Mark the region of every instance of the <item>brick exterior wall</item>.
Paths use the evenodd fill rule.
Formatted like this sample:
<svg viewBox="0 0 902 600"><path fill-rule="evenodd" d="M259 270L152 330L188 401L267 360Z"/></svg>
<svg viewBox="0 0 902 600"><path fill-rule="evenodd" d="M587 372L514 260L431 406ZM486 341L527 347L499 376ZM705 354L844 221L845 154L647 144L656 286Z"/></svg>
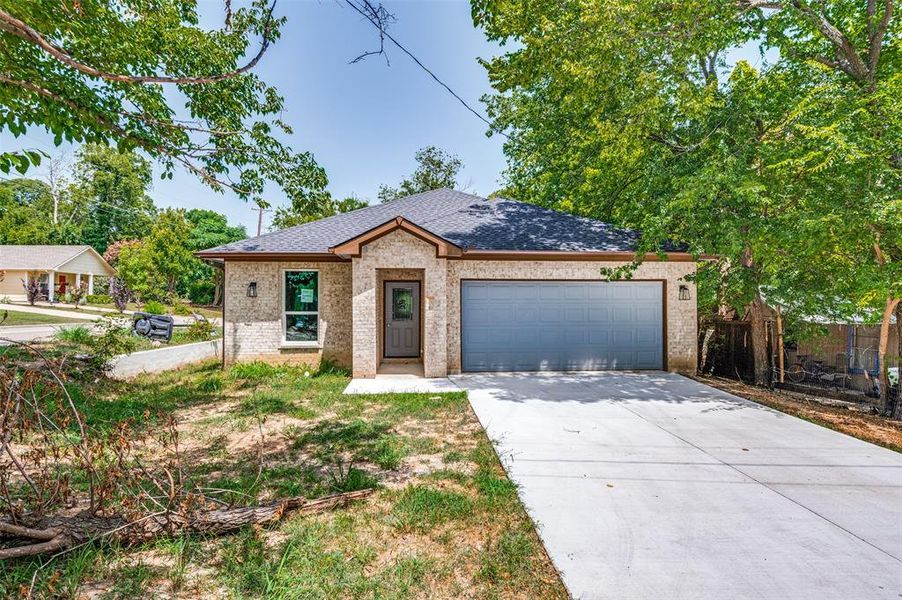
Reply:
<svg viewBox="0 0 902 600"><path fill-rule="evenodd" d="M224 348L226 363L241 360L264 360L270 362L287 362L315 366L325 357L350 367L352 350L351 282L351 267L349 263L327 262L259 262L227 261L225 265L225 307ZM319 329L320 345L316 347L297 347L284 344L282 301L284 280L281 272L293 269L313 269L319 271ZM246 294L248 283L257 281L257 298L249 298Z"/></svg>
<svg viewBox="0 0 902 600"><path fill-rule="evenodd" d="M627 264L617 262L559 261L484 261L454 260L448 262L448 368L450 373L460 373L460 279L589 280L601 280L600 267L615 267ZM692 262L663 262L646 262L639 266L633 276L634 280L665 280L665 292L666 355L667 370L695 374L697 365L697 295L694 283L683 280L686 275L694 274L697 266ZM679 285L685 285L690 289L691 301L678 300Z"/></svg>
<svg viewBox="0 0 902 600"><path fill-rule="evenodd" d="M383 314L383 283L387 280L416 280L421 282L421 347L425 376L440 377L460 371L460 279L601 280L600 267L618 267L626 263L574 261L479 261L438 259L434 246L406 232L394 231L364 246L359 257L348 263L316 262L226 262L226 313L225 344L226 360L257 359L315 364L323 355L351 368L355 377L374 377L382 356ZM665 287L666 358L668 370L694 374L697 362L697 295L695 285L683 279L697 270L694 262L645 262L635 271L634 280L663 280ZM321 348L282 348L282 269L311 268L320 270L320 308ZM246 288L249 281L258 281L258 298L246 298ZM689 286L691 301L678 300L679 285Z"/></svg>
<svg viewBox="0 0 902 600"><path fill-rule="evenodd" d="M353 258L353 373L355 377L374 377L381 357L381 319L382 307L380 303L382 282L399 270L415 270L422 273L421 295L423 364L425 377L444 377L447 373L447 295L446 285L447 273L446 260L437 258L434 246L402 231L394 231L364 246L361 250L361 258Z"/></svg>

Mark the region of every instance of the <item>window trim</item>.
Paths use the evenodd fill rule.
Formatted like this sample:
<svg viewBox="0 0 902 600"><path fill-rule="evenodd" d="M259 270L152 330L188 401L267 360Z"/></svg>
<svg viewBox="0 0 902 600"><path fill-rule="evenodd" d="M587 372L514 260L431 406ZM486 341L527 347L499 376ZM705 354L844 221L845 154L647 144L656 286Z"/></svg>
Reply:
<svg viewBox="0 0 902 600"><path fill-rule="evenodd" d="M323 281L320 269L299 267L297 268L285 268L281 269L280 283L279 288L281 312L281 341L280 346L291 348L303 347L312 348L322 348L322 320L320 316L322 308L320 304L323 288ZM317 275L317 311L286 311L286 274L290 272L315 272ZM317 317L317 339L308 341L292 341L287 339L287 317L289 313L293 315L311 315L315 314Z"/></svg>

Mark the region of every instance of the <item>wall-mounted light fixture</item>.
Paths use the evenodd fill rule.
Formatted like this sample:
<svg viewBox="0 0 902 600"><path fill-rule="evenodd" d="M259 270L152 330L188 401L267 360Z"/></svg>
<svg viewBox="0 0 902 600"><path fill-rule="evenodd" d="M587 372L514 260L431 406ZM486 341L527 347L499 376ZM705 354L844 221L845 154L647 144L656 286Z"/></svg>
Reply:
<svg viewBox="0 0 902 600"><path fill-rule="evenodd" d="M691 298L690 292L688 286L684 285L679 285L679 300L690 300Z"/></svg>
<svg viewBox="0 0 902 600"><path fill-rule="evenodd" d="M252 298L257 298L257 282L249 282L247 289L247 297Z"/></svg>

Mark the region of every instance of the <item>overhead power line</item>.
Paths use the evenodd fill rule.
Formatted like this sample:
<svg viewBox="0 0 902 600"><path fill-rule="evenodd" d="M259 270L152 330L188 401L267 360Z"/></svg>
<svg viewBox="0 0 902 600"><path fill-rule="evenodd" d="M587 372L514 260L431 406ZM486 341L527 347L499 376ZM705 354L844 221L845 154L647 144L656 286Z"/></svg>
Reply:
<svg viewBox="0 0 902 600"><path fill-rule="evenodd" d="M503 131L499 129L487 118L472 106L429 68L416 56L387 31L387 26L395 21L394 16L387 12L382 5L375 6L368 0L344 0L346 4L365 18L379 31L380 39L380 47L378 51L366 52L351 62L356 62L368 56L384 54L384 39L388 40L409 57L417 65L450 94L471 113L488 126L490 130L509 139L508 135Z"/></svg>

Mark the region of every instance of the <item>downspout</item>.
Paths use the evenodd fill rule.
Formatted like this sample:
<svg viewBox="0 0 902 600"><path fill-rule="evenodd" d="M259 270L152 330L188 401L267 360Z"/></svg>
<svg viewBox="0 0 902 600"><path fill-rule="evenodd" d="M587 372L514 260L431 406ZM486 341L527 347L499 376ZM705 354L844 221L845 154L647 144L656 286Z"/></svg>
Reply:
<svg viewBox="0 0 902 600"><path fill-rule="evenodd" d="M227 283L226 280L226 261L223 259L222 268L222 292L221 315L221 325L222 329L221 340L221 369L224 371L226 367L226 329L225 312Z"/></svg>

